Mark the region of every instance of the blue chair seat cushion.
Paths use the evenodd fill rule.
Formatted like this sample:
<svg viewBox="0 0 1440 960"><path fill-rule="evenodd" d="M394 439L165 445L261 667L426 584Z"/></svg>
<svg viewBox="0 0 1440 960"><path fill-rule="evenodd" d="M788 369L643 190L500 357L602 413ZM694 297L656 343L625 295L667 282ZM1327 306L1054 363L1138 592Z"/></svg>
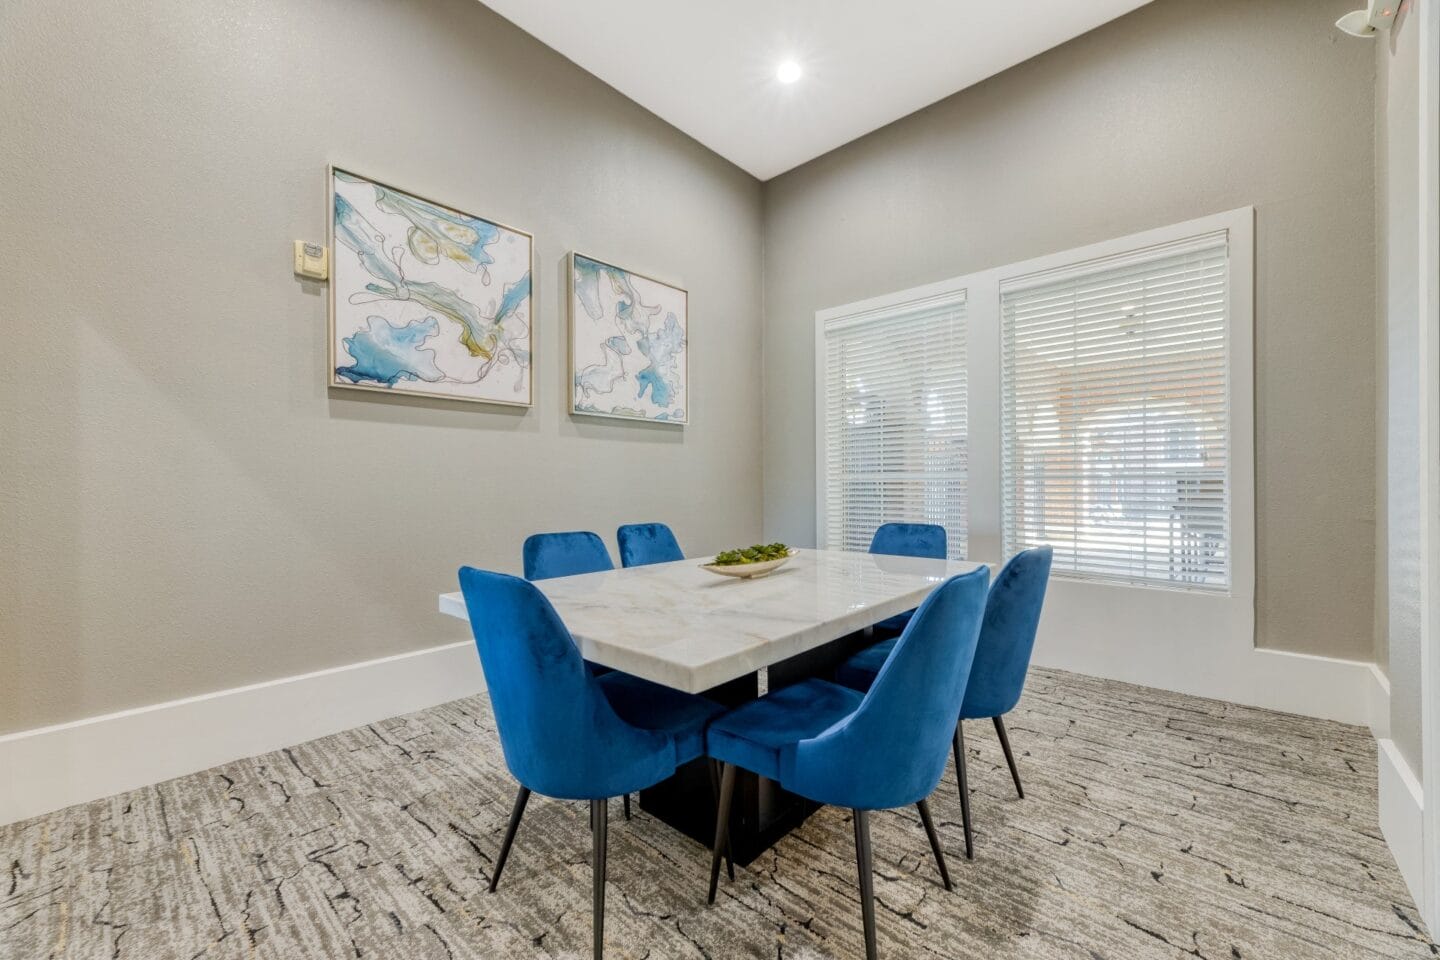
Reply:
<svg viewBox="0 0 1440 960"><path fill-rule="evenodd" d="M839 683L847 687L861 692L868 691L884 664L895 648L899 638L893 638L872 645L854 654L836 669L836 678Z"/></svg>
<svg viewBox="0 0 1440 960"><path fill-rule="evenodd" d="M782 748L818 736L859 709L863 695L851 689L819 679L809 679L770 693L763 697L737 707L711 723L706 737L707 753L716 759L731 763L773 780L782 781Z"/></svg>
<svg viewBox="0 0 1440 960"><path fill-rule="evenodd" d="M669 688L620 671L612 671L595 678L616 714L627 723L645 729L661 731L674 736L677 754L675 762L677 766L703 755L706 724L725 710L723 706L704 697Z"/></svg>

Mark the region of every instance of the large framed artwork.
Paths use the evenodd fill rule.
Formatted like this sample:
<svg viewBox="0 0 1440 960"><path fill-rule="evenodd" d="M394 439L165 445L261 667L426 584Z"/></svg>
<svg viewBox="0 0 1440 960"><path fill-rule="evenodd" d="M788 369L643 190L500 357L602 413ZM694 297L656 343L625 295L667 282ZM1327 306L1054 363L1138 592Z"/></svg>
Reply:
<svg viewBox="0 0 1440 960"><path fill-rule="evenodd" d="M688 374L688 295L686 290L573 251L569 257L570 303L571 413L683 424L689 421Z"/></svg>
<svg viewBox="0 0 1440 960"><path fill-rule="evenodd" d="M529 406L533 400L531 351L533 238L528 233L447 206L332 166L330 170L330 255L331 259L329 381L333 386L418 396Z"/></svg>

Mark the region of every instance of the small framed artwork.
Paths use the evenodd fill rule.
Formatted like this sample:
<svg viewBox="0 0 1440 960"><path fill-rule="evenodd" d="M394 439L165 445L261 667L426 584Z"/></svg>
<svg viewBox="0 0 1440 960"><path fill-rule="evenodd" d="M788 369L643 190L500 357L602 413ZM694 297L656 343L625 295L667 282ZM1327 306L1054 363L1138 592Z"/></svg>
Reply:
<svg viewBox="0 0 1440 960"><path fill-rule="evenodd" d="M533 313L532 269L533 239L529 233L432 201L392 186L334 167L330 169L330 281L329 382L332 386L425 397L527 406L532 402L531 328Z"/></svg>
<svg viewBox="0 0 1440 960"><path fill-rule="evenodd" d="M571 393L570 410L575 414L653 421L683 425L689 422L688 373L688 294L684 289L574 251L569 256Z"/></svg>

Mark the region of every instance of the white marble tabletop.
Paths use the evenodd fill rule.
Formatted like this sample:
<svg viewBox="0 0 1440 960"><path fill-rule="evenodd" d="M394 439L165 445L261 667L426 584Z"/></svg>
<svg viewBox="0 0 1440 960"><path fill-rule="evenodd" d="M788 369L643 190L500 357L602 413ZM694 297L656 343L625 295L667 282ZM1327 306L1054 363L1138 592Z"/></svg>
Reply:
<svg viewBox="0 0 1440 960"><path fill-rule="evenodd" d="M914 607L942 580L986 565L978 562L933 560L853 552L801 550L786 565L768 576L749 580L721 577L700 568L710 557L537 581L571 632L587 660L695 694L816 647ZM469 621L462 594L455 592L439 596L440 612Z"/></svg>

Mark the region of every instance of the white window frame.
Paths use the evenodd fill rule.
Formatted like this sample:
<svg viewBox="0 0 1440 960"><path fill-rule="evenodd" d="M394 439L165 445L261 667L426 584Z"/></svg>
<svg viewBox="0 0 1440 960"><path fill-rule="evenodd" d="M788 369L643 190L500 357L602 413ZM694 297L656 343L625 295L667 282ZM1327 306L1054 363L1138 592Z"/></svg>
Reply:
<svg viewBox="0 0 1440 960"><path fill-rule="evenodd" d="M1057 588L1071 597L1064 606L1076 606L1073 630L1096 633L1076 643L1106 645L1114 657L1159 657L1174 644L1155 644L1153 652L1133 649L1146 631L1167 631L1172 640L1192 631L1199 648L1213 645L1216 628L1233 637L1244 636L1253 649L1255 558L1254 352L1254 210L1242 208L1121 237L821 311L816 313L816 478L817 544L824 548L825 453L824 328L826 321L963 289L967 298L967 416L969 504L967 554L973 559L1002 562L1001 457L1001 342L1000 285L1005 281L1225 230L1229 260L1227 353L1230 399L1229 468L1231 579L1229 591L1201 591L1157 583L1100 582L1056 574ZM1131 672L1118 668L1113 677Z"/></svg>
<svg viewBox="0 0 1440 960"><path fill-rule="evenodd" d="M1079 255L1080 251L1069 251L1046 259L1038 269L1019 269L1028 265L1006 266L1000 284L1002 349L1004 344L1003 298L1008 289L1022 291L1053 283L1092 277L1128 267L1146 267L1161 259L1172 258L1182 251L1220 251L1225 260L1227 297L1233 266L1231 229L1189 233L1169 241L1128 245L1128 238L1118 242L1122 247L1109 254ZM1051 575L1058 578L1126 584L1158 589L1189 590L1228 595L1233 588L1234 566L1229 555L1229 547L1234 538L1231 455L1234 442L1234 417L1229 405L1234 393L1233 384L1226 382L1226 391L1224 498L1226 507L1224 538L1226 554L1223 585L1192 584L1182 581L1116 571L1107 573L1069 569L1058 559ZM1229 360L1234 331L1229 322L1233 302L1226 302L1225 369L1227 381L1233 374ZM1074 548L1081 565L1089 558L1085 553L1086 548L1077 543ZM1013 553L1005 536L1002 505L1002 538L1007 544L1006 555ZM1003 397L1002 392L1002 441L1004 436ZM1003 484L1005 463L1001 461Z"/></svg>
<svg viewBox="0 0 1440 960"><path fill-rule="evenodd" d="M816 317L815 343L816 401L815 405L816 451L816 530L817 546L826 550L828 492L825 485L828 472L828 458L826 422L826 330L828 323L862 321L869 314L880 320L897 309L923 302L960 298L965 302L968 314L970 294L965 285L954 280L948 280L817 312ZM967 383L967 423L966 427L967 443L973 419L969 413L972 384ZM968 353L970 324L967 319L966 337L967 375L976 366ZM973 491L973 474L967 462L967 482ZM967 551L972 550L973 538L967 536Z"/></svg>

